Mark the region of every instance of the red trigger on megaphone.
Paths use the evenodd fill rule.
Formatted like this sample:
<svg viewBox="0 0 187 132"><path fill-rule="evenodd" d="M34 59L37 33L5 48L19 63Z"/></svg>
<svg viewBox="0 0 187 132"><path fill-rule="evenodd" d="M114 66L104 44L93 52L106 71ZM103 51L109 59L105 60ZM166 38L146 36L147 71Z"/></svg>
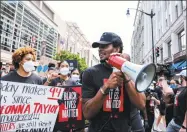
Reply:
<svg viewBox="0 0 187 132"><path fill-rule="evenodd" d="M107 62L107 63L120 70L121 70L121 65L122 67L123 63L127 61L127 60L121 57L120 54L113 54L112 56L111 54Z"/></svg>

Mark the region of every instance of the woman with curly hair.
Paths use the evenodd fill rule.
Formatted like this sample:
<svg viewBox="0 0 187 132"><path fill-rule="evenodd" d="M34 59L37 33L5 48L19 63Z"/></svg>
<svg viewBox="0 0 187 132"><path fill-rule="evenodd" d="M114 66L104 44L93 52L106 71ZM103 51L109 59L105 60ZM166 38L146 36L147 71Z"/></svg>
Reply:
<svg viewBox="0 0 187 132"><path fill-rule="evenodd" d="M18 82L24 83L37 84L41 85L42 83L42 81L40 77L33 73L31 72L35 69L34 66L34 62L32 62L36 60L35 50L30 47L21 47L14 52L12 56L12 64L14 65L15 69L15 71L13 71L6 75L1 78L1 80L7 81Z"/></svg>

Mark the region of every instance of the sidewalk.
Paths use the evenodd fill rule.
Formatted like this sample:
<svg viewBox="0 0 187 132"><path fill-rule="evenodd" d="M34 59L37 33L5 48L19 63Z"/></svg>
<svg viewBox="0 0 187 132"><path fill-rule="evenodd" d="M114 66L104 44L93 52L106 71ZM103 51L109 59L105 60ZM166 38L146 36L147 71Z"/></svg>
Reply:
<svg viewBox="0 0 187 132"><path fill-rule="evenodd" d="M157 130L155 131L159 132L163 132L164 131L165 132L166 130L166 125L164 123L163 119L161 119L160 123L156 129L156 124L159 114L159 113L158 109L155 113L155 119L153 125L152 132L156 132L153 130L153 128Z"/></svg>

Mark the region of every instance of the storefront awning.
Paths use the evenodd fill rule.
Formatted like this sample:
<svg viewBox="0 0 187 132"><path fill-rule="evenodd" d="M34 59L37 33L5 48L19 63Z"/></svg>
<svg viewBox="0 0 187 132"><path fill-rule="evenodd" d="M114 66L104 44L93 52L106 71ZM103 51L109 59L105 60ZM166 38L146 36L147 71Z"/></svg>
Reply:
<svg viewBox="0 0 187 132"><path fill-rule="evenodd" d="M171 65L170 69L174 69L180 71L184 69L187 69L187 61L186 60L182 60L184 61L181 61L177 63Z"/></svg>

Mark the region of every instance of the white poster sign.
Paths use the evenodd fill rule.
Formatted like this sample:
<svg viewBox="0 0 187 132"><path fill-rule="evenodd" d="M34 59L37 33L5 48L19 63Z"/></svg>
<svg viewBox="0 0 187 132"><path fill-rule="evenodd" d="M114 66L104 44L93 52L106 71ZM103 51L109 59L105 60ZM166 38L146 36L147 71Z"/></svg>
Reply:
<svg viewBox="0 0 187 132"><path fill-rule="evenodd" d="M59 109L59 105L57 101L57 100L61 98L64 90L63 88L56 88L47 86L30 84L13 82L3 81L1 81L0 84L0 103L1 101L0 108L0 131L3 132L52 132L54 127Z"/></svg>

